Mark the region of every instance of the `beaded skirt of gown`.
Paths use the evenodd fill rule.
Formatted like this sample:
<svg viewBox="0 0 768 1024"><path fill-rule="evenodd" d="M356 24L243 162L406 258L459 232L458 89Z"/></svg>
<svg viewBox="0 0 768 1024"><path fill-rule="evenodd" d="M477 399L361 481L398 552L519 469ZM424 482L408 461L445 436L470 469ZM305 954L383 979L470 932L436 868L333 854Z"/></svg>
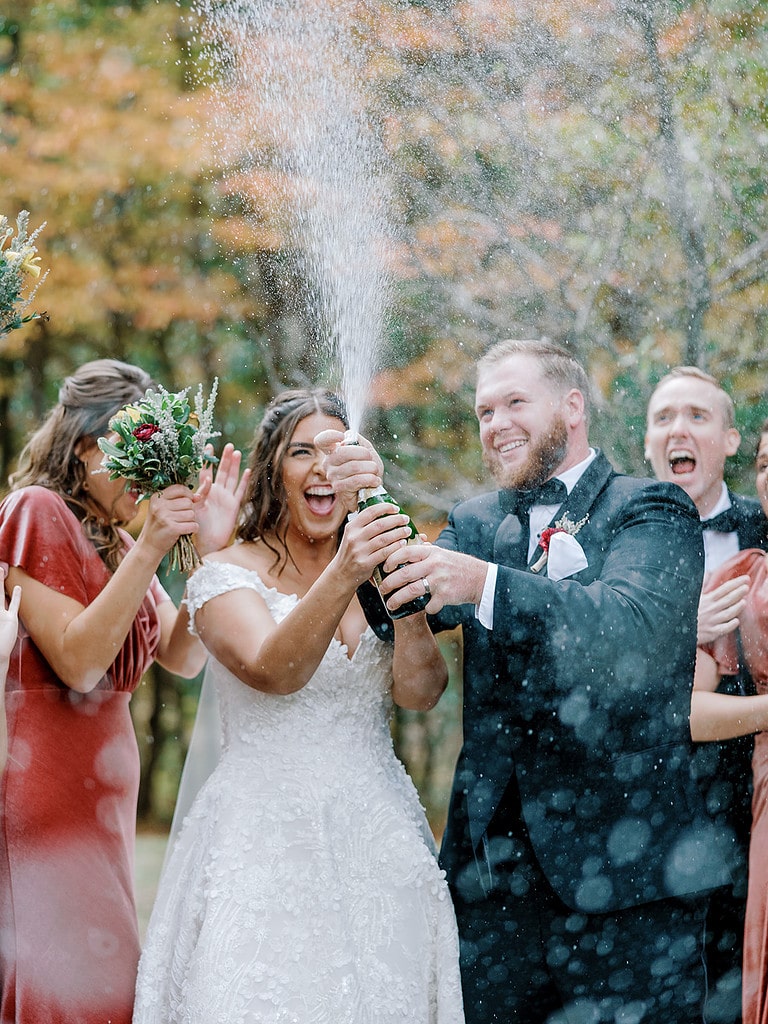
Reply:
<svg viewBox="0 0 768 1024"><path fill-rule="evenodd" d="M463 1020L455 918L444 876L436 862L432 837L413 784L394 753L390 732L391 650L367 630L351 660L344 645L334 640L310 682L292 695L271 695L247 687L214 659L209 665L218 693L223 741L221 759L193 804L163 872L139 969L135 1024L395 1024L461 1024ZM298 600L267 587L256 572L229 564L207 563L190 579L187 600L191 620L205 602L232 589L251 588L263 597L278 622Z"/></svg>

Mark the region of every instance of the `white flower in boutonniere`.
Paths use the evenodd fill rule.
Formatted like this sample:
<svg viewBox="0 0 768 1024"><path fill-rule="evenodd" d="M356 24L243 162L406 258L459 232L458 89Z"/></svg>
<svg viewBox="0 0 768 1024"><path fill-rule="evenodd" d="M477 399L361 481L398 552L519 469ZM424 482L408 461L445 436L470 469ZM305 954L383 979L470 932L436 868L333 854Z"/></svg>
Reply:
<svg viewBox="0 0 768 1024"><path fill-rule="evenodd" d="M538 544L542 549L542 554L536 562L530 567L532 572L539 573L548 562L550 546L553 536L563 534L574 537L588 521L589 515L585 516L577 522L570 520L566 512L554 525L543 530Z"/></svg>

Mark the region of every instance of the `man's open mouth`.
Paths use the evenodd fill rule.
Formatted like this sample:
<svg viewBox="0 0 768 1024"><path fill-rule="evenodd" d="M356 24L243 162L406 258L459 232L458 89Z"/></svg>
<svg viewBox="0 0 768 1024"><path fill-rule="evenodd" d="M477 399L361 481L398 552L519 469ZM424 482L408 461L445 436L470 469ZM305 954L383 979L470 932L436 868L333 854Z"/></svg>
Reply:
<svg viewBox="0 0 768 1024"><path fill-rule="evenodd" d="M690 452L684 451L672 451L668 458L668 462L673 475L681 475L692 472L695 468L696 464L696 460Z"/></svg>

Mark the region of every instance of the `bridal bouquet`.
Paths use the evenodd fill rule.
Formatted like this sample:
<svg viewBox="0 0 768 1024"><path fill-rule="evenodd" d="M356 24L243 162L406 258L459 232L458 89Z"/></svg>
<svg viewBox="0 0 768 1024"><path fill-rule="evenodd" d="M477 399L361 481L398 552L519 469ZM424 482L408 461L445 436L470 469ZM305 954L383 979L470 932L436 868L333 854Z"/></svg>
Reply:
<svg viewBox="0 0 768 1024"><path fill-rule="evenodd" d="M46 224L39 226L31 235L27 234L29 214L26 210L20 212L16 220L16 234L5 216L0 215L0 338L27 322L37 319L47 319L47 314L34 312L22 316L23 312L30 305L39 286L47 274L40 279L41 270L34 242ZM24 294L24 276L39 279L29 294Z"/></svg>
<svg viewBox="0 0 768 1024"><path fill-rule="evenodd" d="M189 388L177 393L170 393L160 386L158 390L148 389L141 401L124 407L110 421L109 426L115 437L98 439L98 446L104 454L102 468L110 473L110 479L124 478L141 491L140 501L176 483L192 486L203 466L218 461L205 449L208 442L219 434L212 429L213 412L218 386L217 378L207 399L204 403L202 385L198 386L192 410L187 399ZM197 567L200 560L191 537L183 534L176 542L170 552L169 570L176 569L187 572Z"/></svg>

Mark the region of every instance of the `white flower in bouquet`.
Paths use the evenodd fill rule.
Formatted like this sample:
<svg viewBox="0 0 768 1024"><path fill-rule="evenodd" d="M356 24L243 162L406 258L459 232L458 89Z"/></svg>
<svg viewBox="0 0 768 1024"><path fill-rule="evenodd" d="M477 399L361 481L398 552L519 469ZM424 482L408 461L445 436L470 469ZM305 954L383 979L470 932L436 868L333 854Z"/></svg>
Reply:
<svg viewBox="0 0 768 1024"><path fill-rule="evenodd" d="M29 212L24 210L17 216L15 232L5 216L0 215L0 337L30 321L37 319L47 319L47 314L38 312L25 313L31 304L40 285L47 275L47 271L41 278L40 258L34 243L45 224L40 225L32 234L28 235ZM37 283L25 294L26 278L33 278Z"/></svg>

